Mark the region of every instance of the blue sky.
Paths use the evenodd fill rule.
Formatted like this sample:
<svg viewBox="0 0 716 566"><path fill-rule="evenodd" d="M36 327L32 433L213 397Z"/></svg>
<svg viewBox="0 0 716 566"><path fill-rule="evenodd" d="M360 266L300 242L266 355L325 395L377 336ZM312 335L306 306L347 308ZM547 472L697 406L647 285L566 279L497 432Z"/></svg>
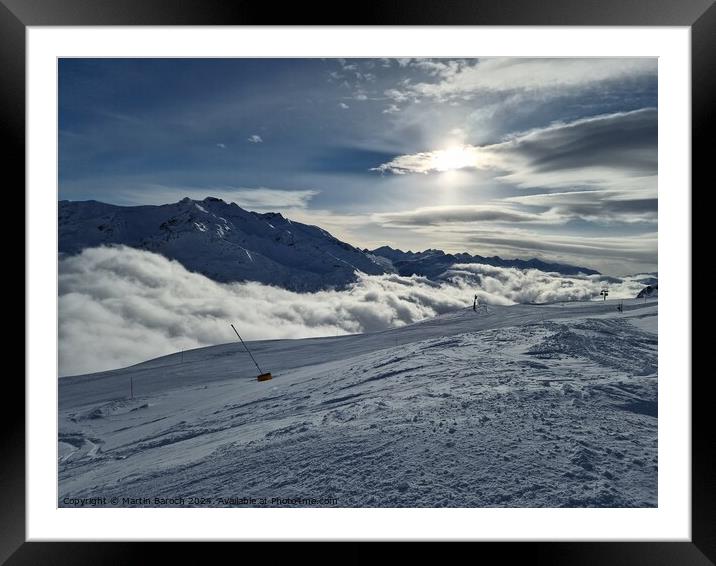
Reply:
<svg viewBox="0 0 716 566"><path fill-rule="evenodd" d="M507 257L538 257L590 266L612 275L657 269L657 64L655 59L491 59L61 59L59 65L59 197L72 200L94 199L117 204L158 204L213 195L257 211L279 211L293 219L319 225L360 248L387 245L413 250L431 248Z"/></svg>

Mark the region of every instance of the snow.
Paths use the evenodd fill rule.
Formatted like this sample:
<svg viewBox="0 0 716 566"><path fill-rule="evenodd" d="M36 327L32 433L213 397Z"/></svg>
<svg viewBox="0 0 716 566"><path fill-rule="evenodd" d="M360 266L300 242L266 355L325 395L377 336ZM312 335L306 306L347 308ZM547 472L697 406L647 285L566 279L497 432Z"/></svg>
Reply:
<svg viewBox="0 0 716 566"><path fill-rule="evenodd" d="M254 365L239 343L231 343L174 354L116 371L60 379L59 386L59 505L67 497L209 497L208 506L231 506L228 497L327 497L331 507L653 507L657 505L657 300L624 300L624 313L617 312L613 301L539 305L490 306L488 313L467 308L392 330L348 336L249 342L259 365L273 373L272 381L256 382ZM134 399L128 399L130 376L133 381ZM139 501L131 505L155 506Z"/></svg>
<svg viewBox="0 0 716 566"><path fill-rule="evenodd" d="M335 238L326 231L316 227L289 221L277 213L257 214L215 198L210 197L199 202L187 198L175 203L157 206L118 206L92 201L83 202L59 201L59 253L73 256L85 249L106 245L123 245L156 253L178 261L188 270L203 274L219 282L255 281L300 292L332 288L343 288L357 280L356 269L365 274L383 274L383 269L359 250ZM253 261L247 261L244 250L249 250ZM334 258L341 259L338 266Z"/></svg>

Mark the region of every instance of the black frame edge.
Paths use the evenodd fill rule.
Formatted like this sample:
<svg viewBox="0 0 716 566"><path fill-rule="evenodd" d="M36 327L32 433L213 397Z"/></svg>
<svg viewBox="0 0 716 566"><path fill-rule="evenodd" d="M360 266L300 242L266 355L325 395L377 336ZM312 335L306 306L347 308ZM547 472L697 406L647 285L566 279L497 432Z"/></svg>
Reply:
<svg viewBox="0 0 716 566"><path fill-rule="evenodd" d="M716 77L716 7L711 0L601 0L583 0L578 6L571 0L551 0L548 5L522 0L498 2L455 0L447 7L436 2L389 0L381 3L369 3L358 9L351 25L653 25L692 26L692 179L707 178L711 161ZM8 150L6 156L13 179L24 187L25 95L25 27L36 25L209 25L314 24L322 20L324 24L342 25L341 18L307 6L294 7L279 15L269 6L246 1L185 0L181 3L157 0L0 0L0 67L3 71L0 93L0 122ZM692 379L692 542L616 543L482 543L478 552L483 558L522 559L551 564L707 565L716 563L716 449L706 373L701 381ZM0 439L0 562L10 565L31 564L122 564L165 558L174 551L166 543L48 543L25 542L25 406L15 402L15 413L2 414L4 432ZM204 561L227 550L223 545L183 543L179 548L181 560ZM355 564L374 555L377 543L353 543L339 553ZM288 542L272 553L272 559L307 552L314 558L319 555L335 560L336 553L310 550ZM24 399L24 387L18 380L6 379L7 391L14 399ZM451 554L442 546L435 556L444 559ZM421 558L428 552L423 544L419 549Z"/></svg>
<svg viewBox="0 0 716 566"><path fill-rule="evenodd" d="M22 218L25 218L25 158L25 25L0 2L0 68L2 72L0 95L0 130L3 134L5 150L4 161L9 178L5 187L23 187L22 196L8 197L16 208L23 210ZM3 372L6 399L12 399L7 411L0 411L1 430L0 447L0 564L25 542L25 396L24 380L16 379L15 371ZM16 266L25 266L24 249L16 251ZM15 273L21 273L23 288L24 306L27 298L25 294L25 270L17 268ZM23 340L25 335L25 322L21 327ZM24 225L15 228L24 234Z"/></svg>
<svg viewBox="0 0 716 566"><path fill-rule="evenodd" d="M714 562L716 562L716 442L712 417L713 409L708 396L709 384L703 373L697 379L692 372L692 539L695 545ZM712 4L709 9L694 22L691 29L692 85L692 200L697 179L701 179L700 185L705 185L709 175L713 158L713 129L715 125L714 101L716 97L716 4ZM698 257L692 247L692 266L694 257ZM705 190L707 186L701 186L701 190ZM698 241L692 240L692 246ZM692 281L692 294L694 289Z"/></svg>
<svg viewBox="0 0 716 566"><path fill-rule="evenodd" d="M450 0L444 3L433 0L364 0L345 11L341 6L315 3L283 3L281 10L250 0L183 0L179 2L171 0L2 0L25 25L258 25L542 25L627 25L650 26L666 25L689 26L708 8L712 0L566 0L551 0L541 3L528 0L503 0L499 2L480 0Z"/></svg>

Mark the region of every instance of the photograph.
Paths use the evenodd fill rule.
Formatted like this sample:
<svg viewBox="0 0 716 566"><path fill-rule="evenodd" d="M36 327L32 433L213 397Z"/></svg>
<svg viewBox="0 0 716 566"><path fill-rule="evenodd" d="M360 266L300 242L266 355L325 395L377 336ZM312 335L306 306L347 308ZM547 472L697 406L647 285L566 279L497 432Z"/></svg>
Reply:
<svg viewBox="0 0 716 566"><path fill-rule="evenodd" d="M659 59L655 57L534 57L263 57L149 58L61 57L57 58L57 506L61 508L190 507L301 508L658 508L658 225Z"/></svg>

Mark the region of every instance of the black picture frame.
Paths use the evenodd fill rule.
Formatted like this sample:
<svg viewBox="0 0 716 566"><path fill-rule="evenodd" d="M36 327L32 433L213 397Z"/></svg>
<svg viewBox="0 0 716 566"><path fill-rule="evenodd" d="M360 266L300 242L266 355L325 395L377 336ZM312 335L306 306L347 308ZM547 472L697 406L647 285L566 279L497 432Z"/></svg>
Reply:
<svg viewBox="0 0 716 566"><path fill-rule="evenodd" d="M25 186L25 35L27 26L254 25L454 25L687 26L691 28L692 54L692 185L707 177L711 155L716 73L716 8L710 0L553 0L538 2L527 0L451 0L444 2L417 0L389 0L378 2L366 0L345 10L338 4L282 4L281 8L248 0L187 0L0 0L0 129L6 148L5 172L14 173L15 186ZM572 542L482 543L477 551L481 560L499 558L501 564L523 559L546 564L626 564L703 565L716 563L716 457L710 397L707 393L710 374L681 376L692 383L692 536L690 542ZM184 561L210 563L226 553L225 545L209 545L150 543L25 542L25 428L24 387L15 373L4 376L4 394L13 400L14 413L0 412L3 423L0 435L0 563L14 566L24 564L135 564L164 559L175 553ZM374 545L354 542L347 548L332 550L295 549L292 544L271 552L272 562L284 553L336 560L365 563L375 554ZM442 545L438 550L440 560L448 559L453 550ZM429 551L421 544L420 557L430 559ZM18 206L24 210L24 200L15 197ZM33 299L25 294L25 304Z"/></svg>

